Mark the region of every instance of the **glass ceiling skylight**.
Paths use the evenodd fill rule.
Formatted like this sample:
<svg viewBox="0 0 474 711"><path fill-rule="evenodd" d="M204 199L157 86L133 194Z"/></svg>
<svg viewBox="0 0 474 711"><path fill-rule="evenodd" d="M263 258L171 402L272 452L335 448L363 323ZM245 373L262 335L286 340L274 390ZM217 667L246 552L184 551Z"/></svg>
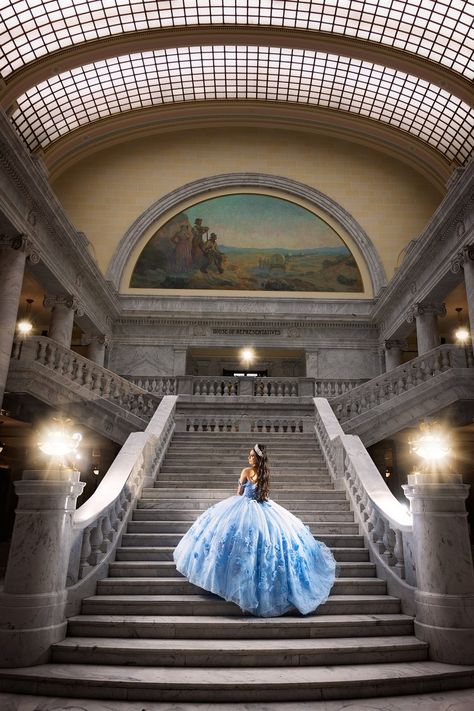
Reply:
<svg viewBox="0 0 474 711"><path fill-rule="evenodd" d="M5 0L0 5L0 72L5 79L14 71L48 53L87 41L118 34L151 29L206 24L245 24L325 31L376 42L428 58L470 78L474 77L473 55L474 45L474 2L469 0L328 0L318 2L283 0L171 0L131 2L124 0Z"/></svg>
<svg viewBox="0 0 474 711"><path fill-rule="evenodd" d="M155 51L117 57L80 67L56 76L32 88L18 99L18 108L12 116L14 124L31 150L47 146L71 130L108 116L130 110L176 102L240 99L291 102L340 110L378 120L416 136L440 151L449 159L464 162L472 150L474 139L474 112L466 103L433 84L402 72L364 61L318 52L278 48L243 46L198 46Z"/></svg>

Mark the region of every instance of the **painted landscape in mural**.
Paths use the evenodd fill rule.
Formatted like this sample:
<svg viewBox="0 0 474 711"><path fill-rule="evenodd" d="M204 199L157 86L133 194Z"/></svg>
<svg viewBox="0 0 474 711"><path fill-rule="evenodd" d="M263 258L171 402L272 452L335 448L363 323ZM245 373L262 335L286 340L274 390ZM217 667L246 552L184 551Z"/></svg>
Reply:
<svg viewBox="0 0 474 711"><path fill-rule="evenodd" d="M304 208L289 201L270 196L251 194L236 194L223 196L200 202L176 215L158 230L142 251L131 277L130 286L137 288L288 291L293 292L362 292L363 288L360 272L350 251L334 230L320 218Z"/></svg>

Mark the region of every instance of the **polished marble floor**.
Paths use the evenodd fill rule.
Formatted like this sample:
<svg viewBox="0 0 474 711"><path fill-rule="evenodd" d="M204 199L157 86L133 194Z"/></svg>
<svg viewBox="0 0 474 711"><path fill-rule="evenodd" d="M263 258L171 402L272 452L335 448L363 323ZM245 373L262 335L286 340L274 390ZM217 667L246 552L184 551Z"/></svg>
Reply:
<svg viewBox="0 0 474 711"><path fill-rule="evenodd" d="M0 711L474 711L474 689L417 695L333 701L289 703L223 704L195 704L131 702L44 697L0 693Z"/></svg>

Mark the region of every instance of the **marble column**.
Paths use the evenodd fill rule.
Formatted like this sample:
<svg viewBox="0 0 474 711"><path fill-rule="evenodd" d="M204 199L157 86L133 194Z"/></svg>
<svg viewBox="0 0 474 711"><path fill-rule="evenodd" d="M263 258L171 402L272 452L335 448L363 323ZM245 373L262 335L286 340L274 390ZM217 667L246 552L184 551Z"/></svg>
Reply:
<svg viewBox="0 0 474 711"><path fill-rule="evenodd" d="M416 327L418 351L418 355L422 355L440 345L440 339L437 320L438 316L446 316L446 309L444 304L428 304L420 303L414 305L410 310L407 319L410 322L416 321Z"/></svg>
<svg viewBox="0 0 474 711"><path fill-rule="evenodd" d="M10 360L23 281L26 259L30 258L33 263L37 263L40 259L31 248L31 244L22 234L12 238L0 235L0 407L3 400L6 381L10 364Z"/></svg>
<svg viewBox="0 0 474 711"><path fill-rule="evenodd" d="M79 472L65 469L58 471L25 471L22 480L15 483L18 503L3 593L0 594L0 667L29 666L47 661L51 644L65 637L67 623L65 618L66 590L66 581L72 538L73 517L77 499L86 484L79 482Z"/></svg>
<svg viewBox="0 0 474 711"><path fill-rule="evenodd" d="M49 328L48 333L49 337L67 348L71 347L72 336L75 312L79 311L79 305L76 297L66 296L57 296L49 295L45 297L43 304L47 308L52 308Z"/></svg>
<svg viewBox="0 0 474 711"><path fill-rule="evenodd" d="M474 664L474 577L465 504L469 487L463 484L460 476L455 474L437 475L434 481L429 474L414 474L408 476L408 484L402 486L411 506L417 582L415 632L417 637L429 642L431 659L454 664Z"/></svg>
<svg viewBox="0 0 474 711"><path fill-rule="evenodd" d="M187 351L187 347L175 347L174 352L173 375L177 376L186 374Z"/></svg>
<svg viewBox="0 0 474 711"><path fill-rule="evenodd" d="M384 341L385 355L385 370L387 372L397 367L402 364L402 353L407 347L406 341L392 339Z"/></svg>
<svg viewBox="0 0 474 711"><path fill-rule="evenodd" d="M105 358L105 351L107 343L107 338L103 335L95 335L90 337L90 340L87 347L87 357L93 362L102 367L104 366Z"/></svg>
<svg viewBox="0 0 474 711"><path fill-rule="evenodd" d="M464 278L471 335L471 347L474 351L474 340L473 336L474 320L474 245L464 246L462 253L461 251L452 262L451 269L455 274L462 269L464 274Z"/></svg>

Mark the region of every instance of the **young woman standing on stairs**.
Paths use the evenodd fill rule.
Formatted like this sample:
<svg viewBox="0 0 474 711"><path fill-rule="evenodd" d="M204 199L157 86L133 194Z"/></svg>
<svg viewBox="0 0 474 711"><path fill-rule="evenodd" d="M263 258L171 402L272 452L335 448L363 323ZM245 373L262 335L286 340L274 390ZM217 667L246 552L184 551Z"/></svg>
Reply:
<svg viewBox="0 0 474 711"><path fill-rule="evenodd" d="M242 470L239 478L237 494L212 506L199 517L184 536L174 551L174 558L177 569L192 583L240 606L243 611L262 617L279 616L296 607L303 615L311 612L327 599L335 579L336 564L333 555L324 543L315 540L308 527L288 510L268 498L270 476L265 445L256 443L248 455L248 466Z"/></svg>

